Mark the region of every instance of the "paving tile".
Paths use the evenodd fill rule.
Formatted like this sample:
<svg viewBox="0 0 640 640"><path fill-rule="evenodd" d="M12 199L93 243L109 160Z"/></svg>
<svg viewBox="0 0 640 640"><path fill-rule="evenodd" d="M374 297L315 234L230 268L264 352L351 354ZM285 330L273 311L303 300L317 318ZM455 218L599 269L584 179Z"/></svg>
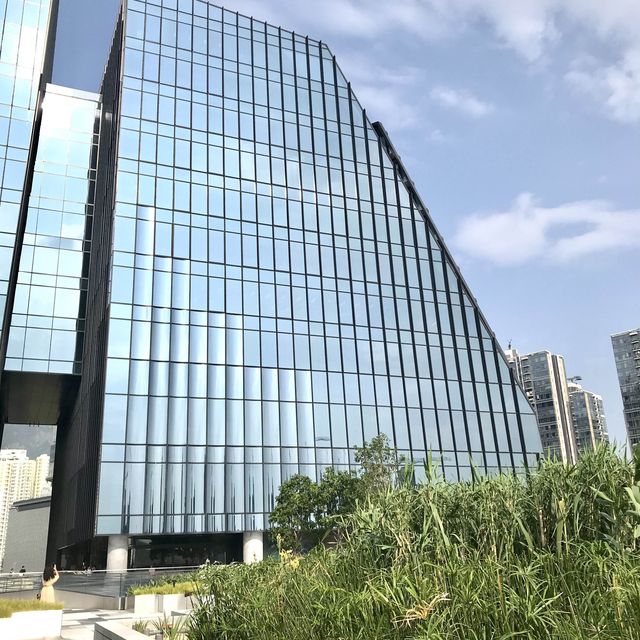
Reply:
<svg viewBox="0 0 640 640"><path fill-rule="evenodd" d="M133 611L95 610L78 610L74 609L63 612L62 634L61 640L93 640L94 630L94 623L118 620L127 620L133 618Z"/></svg>

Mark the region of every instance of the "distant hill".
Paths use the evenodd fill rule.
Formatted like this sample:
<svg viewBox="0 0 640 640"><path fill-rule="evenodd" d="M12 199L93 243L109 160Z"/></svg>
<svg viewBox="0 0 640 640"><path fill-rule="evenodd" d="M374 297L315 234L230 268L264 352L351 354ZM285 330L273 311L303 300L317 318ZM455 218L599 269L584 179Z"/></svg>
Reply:
<svg viewBox="0 0 640 640"><path fill-rule="evenodd" d="M26 449L28 457L32 459L42 454L50 454L51 445L55 439L56 426L5 425L4 434L1 445L3 449Z"/></svg>

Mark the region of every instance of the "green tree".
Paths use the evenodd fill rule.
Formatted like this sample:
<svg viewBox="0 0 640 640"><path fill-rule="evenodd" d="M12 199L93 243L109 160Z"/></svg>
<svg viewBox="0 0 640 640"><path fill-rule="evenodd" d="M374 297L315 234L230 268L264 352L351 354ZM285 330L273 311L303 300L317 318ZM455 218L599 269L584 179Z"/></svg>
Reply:
<svg viewBox="0 0 640 640"><path fill-rule="evenodd" d="M275 507L270 516L271 534L280 547L298 552L312 547L323 541L334 540L339 537L341 517L353 513L359 501L369 494L376 494L396 484L400 469L405 461L390 445L386 435L382 434L356 449L355 460L360 466L360 472L338 471L332 468L327 469L317 484L304 475L295 475L281 485Z"/></svg>
<svg viewBox="0 0 640 640"><path fill-rule="evenodd" d="M295 475L282 484L275 507L270 516L272 535L282 548L298 551L314 546L329 536L336 537L339 517L353 512L361 495L362 480L353 473L346 471L336 471L332 468L327 468L318 485L304 475Z"/></svg>
<svg viewBox="0 0 640 640"><path fill-rule="evenodd" d="M339 516L347 515L354 512L358 501L362 496L362 480L355 473L346 471L338 471L329 467L324 473L318 486L319 490L319 501L317 514L318 520L326 536L335 527Z"/></svg>
<svg viewBox="0 0 640 640"><path fill-rule="evenodd" d="M276 502L270 517L272 536L282 548L299 551L308 545L314 545L320 537L319 525L316 520L318 506L321 501L319 485L315 483L308 477L297 473L282 484Z"/></svg>
<svg viewBox="0 0 640 640"><path fill-rule="evenodd" d="M364 443L362 447L355 447L355 460L361 467L361 476L364 494L377 493L394 485L398 477L399 470L405 462L404 457L399 455L397 451L389 445L389 440L386 434L379 434L368 443Z"/></svg>

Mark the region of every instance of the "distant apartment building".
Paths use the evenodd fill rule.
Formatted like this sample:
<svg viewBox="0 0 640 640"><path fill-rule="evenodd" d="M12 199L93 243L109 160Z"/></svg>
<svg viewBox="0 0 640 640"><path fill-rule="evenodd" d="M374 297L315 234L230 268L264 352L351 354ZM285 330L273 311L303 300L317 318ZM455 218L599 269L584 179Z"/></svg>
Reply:
<svg viewBox="0 0 640 640"><path fill-rule="evenodd" d="M568 385L570 407L578 452L580 453L594 449L599 442L608 442L608 432L602 397L585 389L575 381L568 381Z"/></svg>
<svg viewBox="0 0 640 640"><path fill-rule="evenodd" d="M0 563L4 557L10 509L15 502L33 499L45 495L50 495L50 486L47 480L49 473L49 456L44 454L33 460L28 458L26 450L14 449L0 450Z"/></svg>
<svg viewBox="0 0 640 640"><path fill-rule="evenodd" d="M570 464L577 460L578 450L571 412L564 358L546 351L541 351L524 355L519 354L516 349L509 348L505 353L511 367L523 388L536 413L542 443L545 453Z"/></svg>
<svg viewBox="0 0 640 640"><path fill-rule="evenodd" d="M50 470L50 455L42 454L35 459L35 463L33 485L33 497L40 497L44 495L51 495Z"/></svg>
<svg viewBox="0 0 640 640"><path fill-rule="evenodd" d="M633 446L640 443L640 327L612 335L611 337L618 377L623 403L624 418L629 442Z"/></svg>

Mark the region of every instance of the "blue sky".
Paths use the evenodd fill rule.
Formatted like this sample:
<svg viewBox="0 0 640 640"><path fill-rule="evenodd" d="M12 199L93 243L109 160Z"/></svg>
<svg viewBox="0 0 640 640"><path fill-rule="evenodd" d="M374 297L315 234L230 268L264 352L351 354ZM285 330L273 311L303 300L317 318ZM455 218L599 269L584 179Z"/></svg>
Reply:
<svg viewBox="0 0 640 640"><path fill-rule="evenodd" d="M510 339L521 353L544 349L565 355L568 375L582 375L584 387L603 395L611 436L619 441L624 439L623 417L609 334L640 326L640 3L636 0L401 0L383 3L360 0L236 0L224 6L327 42L372 120L382 120L491 325L505 348ZM86 90L97 90L119 4L117 0L61 0L54 82Z"/></svg>

